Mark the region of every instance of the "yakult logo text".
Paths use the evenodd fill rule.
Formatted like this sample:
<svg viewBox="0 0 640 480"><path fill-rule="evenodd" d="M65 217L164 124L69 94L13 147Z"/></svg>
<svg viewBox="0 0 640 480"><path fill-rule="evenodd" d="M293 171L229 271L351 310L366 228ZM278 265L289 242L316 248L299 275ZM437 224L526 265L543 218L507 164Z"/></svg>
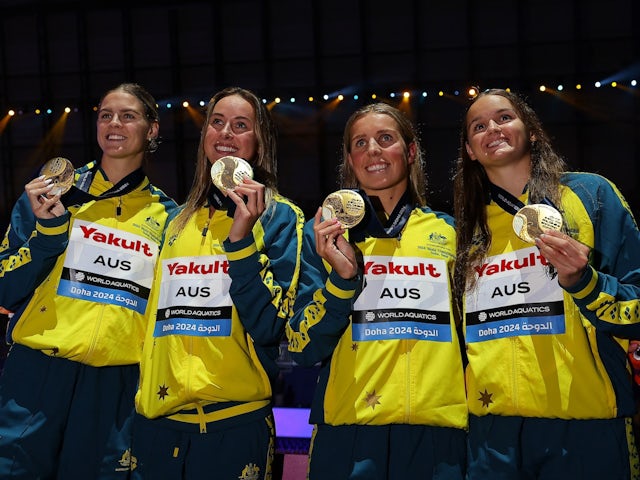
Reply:
<svg viewBox="0 0 640 480"><path fill-rule="evenodd" d="M503 259L498 262L492 263L486 263L479 267L474 267L479 277L486 275L487 276L508 271L517 270L538 265L546 266L548 264L545 258L542 255L531 252L528 256L521 259L515 259L511 260Z"/></svg>
<svg viewBox="0 0 640 480"><path fill-rule="evenodd" d="M167 264L167 268L170 275L182 275L186 274L201 275L216 273L220 273L227 274L229 265L228 260L221 261L217 260L209 263L199 263L192 261L185 263L176 262Z"/></svg>
<svg viewBox="0 0 640 480"><path fill-rule="evenodd" d="M367 261L364 266L364 273L371 275L408 275L430 276L434 278L439 278L442 274L437 271L436 267L432 264L422 262L417 264L407 265L400 264L393 261L379 263L372 261Z"/></svg>
<svg viewBox="0 0 640 480"><path fill-rule="evenodd" d="M144 255L150 257L154 256L154 250L151 245L140 240L128 240L113 233L112 232L107 234L98 231L98 228L81 225L80 227L84 238L91 240L97 243L103 243L127 250L131 250L144 253Z"/></svg>

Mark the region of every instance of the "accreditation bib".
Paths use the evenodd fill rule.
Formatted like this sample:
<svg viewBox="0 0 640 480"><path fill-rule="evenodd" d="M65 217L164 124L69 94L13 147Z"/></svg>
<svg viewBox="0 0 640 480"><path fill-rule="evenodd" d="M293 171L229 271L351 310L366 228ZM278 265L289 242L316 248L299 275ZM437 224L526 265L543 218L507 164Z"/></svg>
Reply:
<svg viewBox="0 0 640 480"><path fill-rule="evenodd" d="M416 257L369 256L364 258L365 286L354 304L352 314L352 333L354 341L411 339L449 342L452 338L450 319L450 301L447 265L444 260Z"/></svg>
<svg viewBox="0 0 640 480"><path fill-rule="evenodd" d="M142 314L145 312L153 279L154 266L158 253L158 245L143 236L105 226L98 223L77 220L73 223L57 293L60 295L84 300L121 306Z"/></svg>

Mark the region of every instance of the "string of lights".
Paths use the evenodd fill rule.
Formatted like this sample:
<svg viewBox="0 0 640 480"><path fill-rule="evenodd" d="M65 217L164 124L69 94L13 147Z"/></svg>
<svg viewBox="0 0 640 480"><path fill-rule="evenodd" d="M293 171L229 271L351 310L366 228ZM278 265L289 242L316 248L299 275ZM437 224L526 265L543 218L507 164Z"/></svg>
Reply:
<svg viewBox="0 0 640 480"><path fill-rule="evenodd" d="M416 97L423 100L429 98L443 98L459 97L474 98L478 93L478 87L468 87L464 89L456 89L447 91L443 89L430 91L424 90L407 90L391 91L385 94L377 93L343 93L337 92L318 95L300 96L291 95L285 96L275 96L271 98L262 98L263 103L267 104L271 108L279 104L294 104L299 103L320 104L332 102L341 102L349 99L358 100L369 98L373 100L386 98L391 99L403 99L407 101ZM576 91L585 90L589 87L599 89L608 87L615 88L620 88L624 90L635 89L638 84L636 78L626 82L613 81L609 82L596 81L588 85L578 83L570 87L560 84L553 86L542 84L535 89L544 93L556 93L568 91L572 88ZM34 106L36 107L17 107L9 108L6 112L6 116L11 117L28 114L47 115L62 111L68 114L72 112L77 113L81 109L72 106L52 107ZM190 100L185 98L184 100L161 100L157 103L159 108L169 110L182 107L187 108L196 105L203 107L207 105L207 100L201 99ZM97 111L97 106L93 106L93 110Z"/></svg>

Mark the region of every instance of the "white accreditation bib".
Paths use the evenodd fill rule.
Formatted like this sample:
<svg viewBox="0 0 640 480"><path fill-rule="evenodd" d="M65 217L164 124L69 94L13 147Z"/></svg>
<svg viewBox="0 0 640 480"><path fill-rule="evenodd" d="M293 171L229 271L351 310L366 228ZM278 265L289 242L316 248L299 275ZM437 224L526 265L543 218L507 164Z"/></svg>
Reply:
<svg viewBox="0 0 640 480"><path fill-rule="evenodd" d="M143 314L146 308L153 279L154 266L158 253L158 245L145 237L99 224L80 220L76 220L73 224L66 253L60 282L57 291L58 295L121 306Z"/></svg>
<svg viewBox="0 0 640 480"><path fill-rule="evenodd" d="M225 255L182 257L162 260L160 291L154 335L158 337L169 335L208 336L231 336L232 302L229 292L231 279L228 273L229 263Z"/></svg>
<svg viewBox="0 0 640 480"><path fill-rule="evenodd" d="M446 262L442 260L410 257L368 256L364 260L365 287L354 304L352 315L352 333L354 341L364 341L402 339L408 339L450 342L452 338L450 315L451 304L450 300L448 275Z"/></svg>
<svg viewBox="0 0 640 480"><path fill-rule="evenodd" d="M564 300L563 291L555 278L550 278L546 270L547 262L535 246L487 258L484 264L476 269L477 279L476 288L466 294L466 332L465 337L467 342L479 342L499 338L527 335L559 334L565 332Z"/></svg>

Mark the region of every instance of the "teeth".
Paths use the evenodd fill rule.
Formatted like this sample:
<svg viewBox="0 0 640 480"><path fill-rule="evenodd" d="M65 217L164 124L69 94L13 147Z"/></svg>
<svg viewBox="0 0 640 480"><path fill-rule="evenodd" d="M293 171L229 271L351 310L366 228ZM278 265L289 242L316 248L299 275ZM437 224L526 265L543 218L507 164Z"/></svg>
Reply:
<svg viewBox="0 0 640 480"><path fill-rule="evenodd" d="M386 168L386 164L377 164L366 167L366 170L371 172L374 171L378 171L383 170Z"/></svg>
<svg viewBox="0 0 640 480"><path fill-rule="evenodd" d="M489 146L487 147L492 148L501 144L504 143L504 140L500 139L502 140L497 140L487 145Z"/></svg>
<svg viewBox="0 0 640 480"><path fill-rule="evenodd" d="M125 138L125 137L121 135L112 134L107 136L107 139L112 140L124 140Z"/></svg>
<svg viewBox="0 0 640 480"><path fill-rule="evenodd" d="M237 150L236 148L228 146L217 145L215 148L217 150L215 151L229 153L234 152Z"/></svg>

